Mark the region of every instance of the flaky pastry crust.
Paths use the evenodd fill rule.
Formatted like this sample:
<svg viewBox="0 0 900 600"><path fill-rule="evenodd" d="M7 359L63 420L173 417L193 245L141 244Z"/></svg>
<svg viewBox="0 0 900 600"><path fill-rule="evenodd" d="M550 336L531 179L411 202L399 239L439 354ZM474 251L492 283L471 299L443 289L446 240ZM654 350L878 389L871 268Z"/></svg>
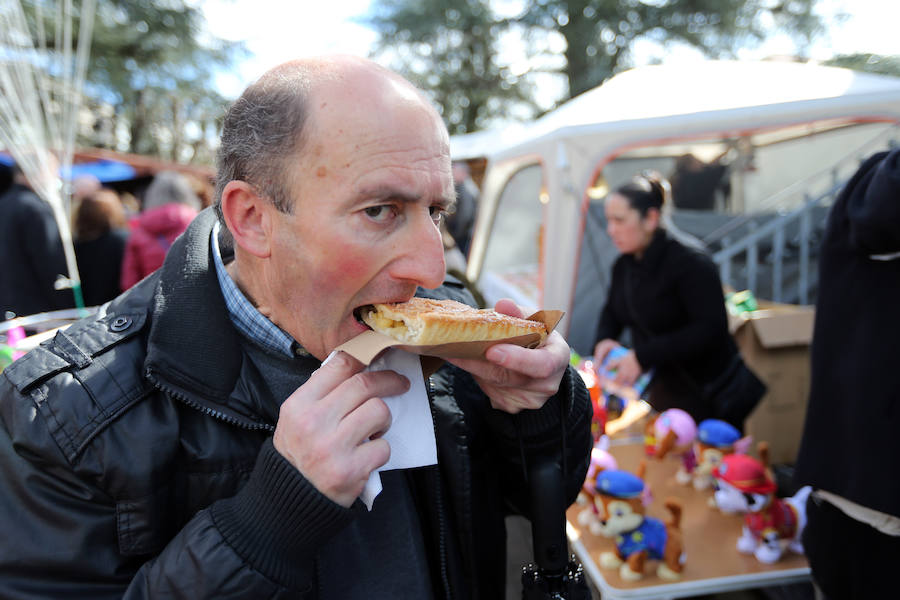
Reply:
<svg viewBox="0 0 900 600"><path fill-rule="evenodd" d="M542 342L547 337L547 331L544 323L508 316L489 309L477 309L452 300L437 300L413 297L409 302L399 303L375 304L362 309L361 316L364 322L374 330L409 345L435 345L451 343L497 340L538 333Z"/></svg>

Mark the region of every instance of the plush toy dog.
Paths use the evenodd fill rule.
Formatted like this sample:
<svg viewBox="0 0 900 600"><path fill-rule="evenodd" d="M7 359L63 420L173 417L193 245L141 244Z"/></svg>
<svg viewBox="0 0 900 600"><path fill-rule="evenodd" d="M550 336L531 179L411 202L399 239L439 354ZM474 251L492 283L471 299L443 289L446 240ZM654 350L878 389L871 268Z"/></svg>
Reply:
<svg viewBox="0 0 900 600"><path fill-rule="evenodd" d="M693 472L693 485L695 489L702 490L712 488L715 482L713 471L721 462L723 457L734 453L745 454L751 441L750 436L742 438L740 432L732 425L724 421L716 419L708 419L699 423L695 448L697 464Z"/></svg>
<svg viewBox="0 0 900 600"><path fill-rule="evenodd" d="M601 515L600 511L603 506L599 498L600 492L597 487L597 478L604 470L618 470L617 461L607 450L609 443L609 437L604 435L592 449L589 467L585 480L576 500L578 504L587 507L578 514L577 520L579 524L588 528L595 535L601 535L600 523ZM651 500L649 489L645 486L640 495L643 505L648 505ZM642 478L646 469L646 463L641 461L638 471L638 477Z"/></svg>
<svg viewBox="0 0 900 600"><path fill-rule="evenodd" d="M618 469L616 459L608 452L609 442L608 436L603 435L592 448L589 466L582 489L578 494L577 503L587 507L578 514L578 522L582 525L588 526L596 520L596 508L594 502L596 478L599 473L607 469Z"/></svg>
<svg viewBox="0 0 900 600"><path fill-rule="evenodd" d="M608 452L609 444L609 436L603 435L598 440L592 449L590 461L583 488L584 493L591 496L594 494L594 488L597 475L604 470L618 468L616 459Z"/></svg>
<svg viewBox="0 0 900 600"><path fill-rule="evenodd" d="M665 504L672 517L668 523L646 516L642 496L644 492L644 482L639 476L620 470L605 470L597 476L594 499L597 519L590 528L593 533L615 538L616 552L601 552L599 565L608 569L619 569L619 574L624 580L635 581L643 578L645 561L649 559L661 561L657 569L657 576L671 580L679 579L685 560L682 534L680 530L681 504L676 500L667 500Z"/></svg>
<svg viewBox="0 0 900 600"><path fill-rule="evenodd" d="M791 498L782 499L775 497L775 484L767 471L768 454L766 447L760 447L760 453L763 463L747 455L735 454L725 456L713 472L716 479L717 490L714 495L715 502L723 512L745 514L741 537L737 540L737 551L746 554L753 554L760 562L771 564L779 561L786 549L802 554L801 534L806 522L806 500L812 489L808 486L803 487Z"/></svg>
<svg viewBox="0 0 900 600"><path fill-rule="evenodd" d="M693 446L697 433L697 426L693 418L686 412L680 409L675 408L664 411L657 416L649 420L645 429L645 453L661 460L671 452L681 457L682 463L675 476L678 482L685 485L691 482L692 473L696 465L696 459Z"/></svg>

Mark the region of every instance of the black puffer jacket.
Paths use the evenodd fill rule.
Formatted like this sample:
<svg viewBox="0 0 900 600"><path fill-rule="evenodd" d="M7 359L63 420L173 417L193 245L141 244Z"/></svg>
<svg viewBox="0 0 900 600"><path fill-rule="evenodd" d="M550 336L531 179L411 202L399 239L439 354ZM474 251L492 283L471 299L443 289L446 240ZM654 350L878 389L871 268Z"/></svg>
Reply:
<svg viewBox="0 0 900 600"><path fill-rule="evenodd" d="M25 316L47 311L69 308L75 306L71 289L55 290L54 283L59 275L69 273L59 230L50 205L26 186L14 183L5 194L0 195L0 256L4 260L0 269L0 320L6 319L5 314L8 310L18 316Z"/></svg>
<svg viewBox="0 0 900 600"><path fill-rule="evenodd" d="M0 514L5 515L0 542L0 598L315 598L318 585L315 574L316 549L357 514L326 499L272 448L275 416L260 399L269 389L243 357L243 340L230 323L211 262L208 238L215 217L206 210L173 246L162 270L112 302L101 314L73 325L15 363L0 375ZM513 509L528 513L520 456L558 452L563 428L567 438L567 498L573 499L586 471L590 442L588 397L578 377L568 370L559 393L540 411L528 411L515 418L492 409L469 375L447 366L430 378L440 466L409 471L410 485L419 506L437 597L502 597L504 561L503 515ZM320 363L309 357L299 367L312 372ZM461 295L446 286L437 293Z"/></svg>
<svg viewBox="0 0 900 600"><path fill-rule="evenodd" d="M900 321L897 310L900 303L900 149L870 156L851 178L831 207L821 246L819 265L819 288L811 350L810 392L804 431L797 461L795 480L800 485L809 484L876 511L900 518L900 456L895 435L900 427L900 378L897 374L896 344Z"/></svg>

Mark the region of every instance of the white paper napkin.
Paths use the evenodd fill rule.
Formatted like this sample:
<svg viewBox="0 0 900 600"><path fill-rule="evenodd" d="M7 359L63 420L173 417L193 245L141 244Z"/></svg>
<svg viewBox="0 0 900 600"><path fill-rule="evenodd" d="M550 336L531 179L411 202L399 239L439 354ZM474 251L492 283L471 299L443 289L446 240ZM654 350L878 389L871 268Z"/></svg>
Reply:
<svg viewBox="0 0 900 600"><path fill-rule="evenodd" d="M437 464L436 442L434 427L419 356L402 350L391 348L384 352L367 367L365 371L393 370L408 378L410 382L410 389L402 395L383 398L391 412L392 424L383 437L390 444L391 454L387 463L377 470L372 472L360 496L360 498L370 511L375 498L382 490L380 471L411 468Z"/></svg>

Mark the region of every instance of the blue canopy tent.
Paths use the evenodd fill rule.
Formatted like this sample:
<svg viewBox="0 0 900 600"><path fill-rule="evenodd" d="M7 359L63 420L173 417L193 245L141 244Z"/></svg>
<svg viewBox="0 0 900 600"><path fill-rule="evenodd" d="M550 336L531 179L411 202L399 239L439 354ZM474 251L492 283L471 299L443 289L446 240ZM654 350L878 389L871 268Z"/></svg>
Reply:
<svg viewBox="0 0 900 600"><path fill-rule="evenodd" d="M94 176L102 183L107 183L123 181L133 179L137 176L137 172L132 166L122 162L107 160L100 160L92 162L73 164L69 169L61 169L60 175L65 180L73 180L82 176Z"/></svg>
<svg viewBox="0 0 900 600"><path fill-rule="evenodd" d="M135 168L128 164L123 162L105 159L95 161L73 164L70 168L60 168L60 176L63 180L70 181L82 176L94 176L102 183L108 183L126 181L136 178L138 174ZM13 166L16 161L8 154L0 151L0 165Z"/></svg>

